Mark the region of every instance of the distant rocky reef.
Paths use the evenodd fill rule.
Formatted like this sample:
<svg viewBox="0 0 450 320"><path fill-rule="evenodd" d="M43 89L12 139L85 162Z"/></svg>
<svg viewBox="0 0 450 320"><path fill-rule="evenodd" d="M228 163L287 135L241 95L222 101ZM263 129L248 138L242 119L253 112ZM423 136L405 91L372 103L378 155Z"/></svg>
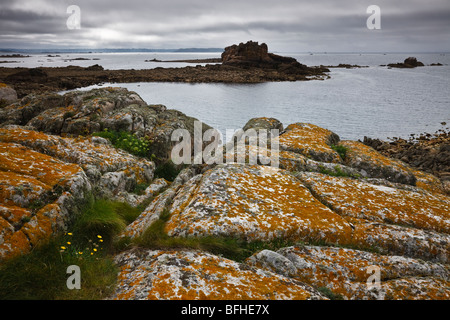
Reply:
<svg viewBox="0 0 450 320"><path fill-rule="evenodd" d="M50 92L74 89L102 83L159 82L213 83L221 82L228 83L256 83L272 81L301 81L328 78L329 69L323 66L315 67L309 67L299 63L293 58L279 56L268 52L267 44L260 45L256 42L250 41L245 44L234 45L226 48L220 59L208 60L189 60L184 62L199 63L209 62L205 65L188 66L183 68L163 68L159 67L151 69L135 70L105 70L99 65L84 67L73 66L52 68L45 67L39 68L0 68L0 82L6 83L14 88L20 97L35 92L41 93L45 91ZM145 60L149 62L159 62L159 60Z"/></svg>
<svg viewBox="0 0 450 320"><path fill-rule="evenodd" d="M397 68L412 68L421 67L425 65L421 62L416 59L418 58L413 57L409 57L405 59L403 63L392 63L387 65L388 67Z"/></svg>

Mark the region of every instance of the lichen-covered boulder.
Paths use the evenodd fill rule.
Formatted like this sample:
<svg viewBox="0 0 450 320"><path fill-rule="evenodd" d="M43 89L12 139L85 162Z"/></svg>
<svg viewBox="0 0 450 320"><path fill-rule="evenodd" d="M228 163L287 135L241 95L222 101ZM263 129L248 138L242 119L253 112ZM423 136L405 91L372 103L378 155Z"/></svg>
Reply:
<svg viewBox="0 0 450 320"><path fill-rule="evenodd" d="M368 183L360 180L343 177L333 177L315 173L306 173L300 176L302 179L320 200L335 211L344 216L368 220L377 222L404 225L416 228L450 234L450 199L444 195L428 193L419 189L412 191Z"/></svg>
<svg viewBox="0 0 450 320"><path fill-rule="evenodd" d="M334 177L318 173L300 173L295 175L307 185L316 198L340 215L353 225L352 245L368 248L376 248L382 252L439 261L446 263L450 258L450 238L449 234L450 218L450 199L446 196L438 193L434 194L419 188L411 187L403 189L400 184L388 186L381 184L375 184L362 180L343 177Z"/></svg>
<svg viewBox="0 0 450 320"><path fill-rule="evenodd" d="M327 299L316 290L295 280L268 271L252 268L234 261L203 252L193 251L149 251L131 251L122 253L115 258L120 270L116 291L110 299L125 300L236 300L310 300Z"/></svg>
<svg viewBox="0 0 450 320"><path fill-rule="evenodd" d="M246 131L252 129L256 131L259 134L261 130L265 130L267 132L267 136L269 139L272 138L276 137L278 135L283 132L283 124L278 120L274 118L263 117L259 117L257 118L253 118L248 121L244 126L242 130L245 132ZM278 130L273 133L278 132L278 134L274 135L271 134L272 130Z"/></svg>
<svg viewBox="0 0 450 320"><path fill-rule="evenodd" d="M123 237L135 238L141 236L150 225L160 218L165 209L169 207L178 190L192 178L196 175L196 170L192 168L186 168L180 172L176 178L163 192L159 193L141 214L131 223L127 226L125 230L120 236Z"/></svg>
<svg viewBox="0 0 450 320"><path fill-rule="evenodd" d="M148 160L131 155L124 151L112 147L108 141L102 138L94 137L64 138L18 127L0 129L0 141L20 144L29 148L37 152L44 153L65 162L79 165L85 172L93 186L99 192L106 196L114 197L123 191L131 191L137 184L150 183L153 179L155 167L154 163Z"/></svg>
<svg viewBox="0 0 450 320"><path fill-rule="evenodd" d="M53 235L63 231L74 218L76 212L75 207L84 201L87 195L91 190L91 186L87 177L81 167L75 164L67 163L17 144L12 143L0 142L0 260L27 252L41 241L45 241Z"/></svg>
<svg viewBox="0 0 450 320"><path fill-rule="evenodd" d="M145 111L137 110L139 106L146 106L145 102L135 93L123 88L103 88L89 91L76 91L67 93L59 98L62 100L59 104L54 104L28 120L26 124L36 130L54 134L85 135L103 130L105 128L120 131L130 131L134 129L142 135L142 131L145 127L145 121L140 113ZM122 112L124 108L129 112ZM32 98L32 103L36 100ZM135 106L134 110L131 106Z"/></svg>
<svg viewBox="0 0 450 320"><path fill-rule="evenodd" d="M329 130L317 126L312 124L304 123L297 123L293 124L290 124L280 136L276 138L280 146L280 149L302 154L303 155L314 160L325 162L341 163L342 160L338 153L331 148L332 145L337 145L339 141L339 136Z"/></svg>
<svg viewBox="0 0 450 320"><path fill-rule="evenodd" d="M399 255L443 263L450 261L450 236L447 234L426 230L418 229L400 225L373 222L363 219L346 218L353 224L355 229L352 237L353 246L367 250L374 250L383 254Z"/></svg>
<svg viewBox="0 0 450 320"><path fill-rule="evenodd" d="M360 300L364 299L427 300L448 300L450 296L450 274L447 268L442 264L432 263L400 256L389 256L351 249L332 247L304 246L294 246L280 249L276 252L266 250L259 252L247 259L246 263L253 267L271 271L297 280L317 288L326 288L331 292L339 295L345 299ZM377 280L375 271L379 272Z"/></svg>
<svg viewBox="0 0 450 320"><path fill-rule="evenodd" d="M204 174L195 176L178 191L172 202L170 209L171 215L166 227L167 233L171 236L218 236L235 237L250 240L296 239L309 240L313 239L335 243L344 243L349 240L351 233L351 228L349 223L318 201L301 182L284 170L266 166L249 166L237 164L218 165Z"/></svg>
<svg viewBox="0 0 450 320"><path fill-rule="evenodd" d="M359 171L364 176L372 178L381 178L392 182L406 184L416 186L434 193L444 193L443 185L439 179L431 174L413 168L399 160L389 158L379 153L372 148L360 142L359 141L342 141L338 144L346 148L345 164Z"/></svg>
<svg viewBox="0 0 450 320"><path fill-rule="evenodd" d="M417 179L408 167L408 166L400 161L388 158L379 153L372 148L367 146L360 142L346 140L348 141L341 141L340 145L345 147L347 150L345 158L345 164L351 167L359 169L364 175L373 178L382 178L389 181L412 185L415 185Z"/></svg>
<svg viewBox="0 0 450 320"><path fill-rule="evenodd" d="M142 204L149 199L157 196L163 190L169 186L169 182L163 178L158 178L153 181L141 194L137 194L131 193L124 191L120 191L115 198L119 201L127 203L134 207L136 207Z"/></svg>

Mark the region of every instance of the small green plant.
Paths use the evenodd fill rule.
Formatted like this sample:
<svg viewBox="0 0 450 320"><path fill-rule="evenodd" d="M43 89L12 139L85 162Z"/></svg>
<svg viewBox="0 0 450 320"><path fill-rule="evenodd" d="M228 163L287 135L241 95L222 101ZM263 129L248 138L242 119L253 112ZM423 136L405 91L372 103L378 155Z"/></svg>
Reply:
<svg viewBox="0 0 450 320"><path fill-rule="evenodd" d="M344 160L346 159L347 151L348 153L348 148L342 145L332 145L331 148L338 153L340 157Z"/></svg>
<svg viewBox="0 0 450 320"><path fill-rule="evenodd" d="M141 183L143 184L136 184L132 191L131 192L138 195L142 195L144 194L146 189L148 188L149 184L145 183Z"/></svg>
<svg viewBox="0 0 450 320"><path fill-rule="evenodd" d="M155 171L155 177L158 178L163 178L169 181L173 181L177 176L181 170L182 169L178 167L170 160L168 160L157 167Z"/></svg>
<svg viewBox="0 0 450 320"><path fill-rule="evenodd" d="M111 141L111 142L115 147L126 151L134 155L142 157L149 157L149 153L151 142L147 137L139 138L133 134L125 131L110 131L106 129L102 132L93 133L92 135L102 137Z"/></svg>
<svg viewBox="0 0 450 320"><path fill-rule="evenodd" d="M74 117L75 113L71 111L67 112L65 112L63 116L63 119L66 120L66 119Z"/></svg>
<svg viewBox="0 0 450 320"><path fill-rule="evenodd" d="M134 221L142 212L146 207L145 203L143 206L134 207L127 203L120 202L114 201L109 201L110 205L115 214L121 218L125 223L127 225Z"/></svg>
<svg viewBox="0 0 450 320"><path fill-rule="evenodd" d="M343 296L339 294L337 294L333 292L329 288L324 286L325 287L319 287L317 290L322 294L327 297L331 300L344 300Z"/></svg>

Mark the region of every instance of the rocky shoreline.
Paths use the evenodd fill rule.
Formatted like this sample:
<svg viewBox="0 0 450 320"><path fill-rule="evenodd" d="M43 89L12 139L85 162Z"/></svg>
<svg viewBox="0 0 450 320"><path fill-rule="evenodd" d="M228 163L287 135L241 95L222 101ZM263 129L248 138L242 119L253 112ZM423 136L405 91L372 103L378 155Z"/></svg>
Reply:
<svg viewBox="0 0 450 320"><path fill-rule="evenodd" d="M395 138L390 141L384 141L367 137L364 138L363 143L373 148L382 154L388 157L400 160L422 171L430 173L441 179L446 186L447 193L450 193L450 132L448 127L439 130L433 134L427 133L417 134L412 134L408 140L399 138ZM445 126L446 122L441 124Z"/></svg>
<svg viewBox="0 0 450 320"><path fill-rule="evenodd" d="M232 150L233 159L243 153L244 163L200 164L181 166L170 181L158 176L159 169L169 158L175 142L170 138L176 129L185 129L193 141L195 137L195 119L161 105L148 105L135 93L122 88L104 88L88 91L76 91L65 94L31 94L15 101L13 96L0 110L0 268L14 257L25 255L54 237L69 232L73 222L87 213L76 209L89 197L118 201L133 207L145 206L141 213L113 236L118 242L107 255L118 268L116 281L104 299L204 299L223 300L256 299L261 300L360 299L445 300L450 299L450 199L442 182L434 175L417 169L400 160L388 157L359 141L343 141L333 132L308 123L284 124L273 118L250 119L244 128L248 130L279 129L279 135L271 136L269 146L259 152L276 153L278 166L248 162L251 146ZM224 249L231 240L249 253L238 260ZM371 270L379 270L379 285L372 289L366 285ZM125 134L120 147L107 137L116 132ZM211 249L211 243L222 238L219 252ZM144 185L144 191L138 194L135 187ZM192 246L199 241L209 241L203 246ZM270 145L279 145L279 151L270 149ZM124 141L134 141L129 149ZM250 251L250 244L260 246ZM202 133L211 127L203 125Z"/></svg>

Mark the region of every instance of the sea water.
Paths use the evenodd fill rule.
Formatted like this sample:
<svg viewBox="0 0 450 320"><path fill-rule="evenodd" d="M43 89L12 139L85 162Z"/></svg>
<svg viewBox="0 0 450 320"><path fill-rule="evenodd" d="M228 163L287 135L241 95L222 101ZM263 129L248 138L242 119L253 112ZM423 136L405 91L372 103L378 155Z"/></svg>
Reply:
<svg viewBox="0 0 450 320"><path fill-rule="evenodd" d="M346 64L367 66L367 68L344 69L330 69L330 79L292 82L271 82L256 84L239 84L205 83L194 84L180 83L130 83L102 84L82 89L88 89L107 86L120 86L136 92L149 104L163 104L172 109L177 109L218 129L225 135L227 129L238 130L252 117L272 117L281 121L285 126L297 122L308 122L331 130L344 139L358 140L366 136L383 139L390 137L408 138L410 134L429 133L450 127L450 54L420 54L416 53L390 54L281 53L295 58L300 62L309 66ZM111 53L71 54L62 53L59 57L48 57L44 54L35 54L28 58L8 58L20 62L4 64L9 67L21 66L25 67L78 65L87 66L94 64L102 65L106 69L140 69L162 67L185 67L190 63L144 62L151 59L166 60L199 59L220 57L220 53ZM427 66L413 69L399 69L382 66L391 63L401 62L409 56L415 56ZM428 66L433 63L440 63L444 66ZM71 60L80 57L92 60Z"/></svg>

